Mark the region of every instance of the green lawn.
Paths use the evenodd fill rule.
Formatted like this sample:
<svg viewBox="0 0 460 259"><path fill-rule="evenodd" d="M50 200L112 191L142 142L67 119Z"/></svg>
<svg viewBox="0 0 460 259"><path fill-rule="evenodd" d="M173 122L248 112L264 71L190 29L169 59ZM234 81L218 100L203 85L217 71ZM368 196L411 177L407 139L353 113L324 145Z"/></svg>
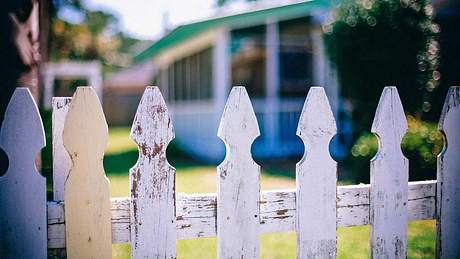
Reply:
<svg viewBox="0 0 460 259"><path fill-rule="evenodd" d="M104 161L106 173L111 183L111 192L113 197L129 196L129 184L128 171L136 162L138 155L136 147L128 137L130 129L124 128L110 128L109 144ZM169 148L168 152L169 162L177 168L176 185L176 191L183 193L204 193L216 191L216 171L215 166L205 165L199 165L190 160L183 158L175 148ZM409 227L408 239L409 245L408 258L434 258L435 248L435 220L410 222ZM338 228L338 258L366 258L369 254L369 227L365 226L358 227ZM267 259L284 258L295 258L296 241L294 232L266 234L261 235L261 258ZM201 239L181 240L177 242L177 252L178 258L216 258L216 238L199 238ZM274 167L262 171L261 186L262 190L275 189L295 188L293 173L276 173ZM114 258L130 258L130 245L122 244L113 246Z"/></svg>

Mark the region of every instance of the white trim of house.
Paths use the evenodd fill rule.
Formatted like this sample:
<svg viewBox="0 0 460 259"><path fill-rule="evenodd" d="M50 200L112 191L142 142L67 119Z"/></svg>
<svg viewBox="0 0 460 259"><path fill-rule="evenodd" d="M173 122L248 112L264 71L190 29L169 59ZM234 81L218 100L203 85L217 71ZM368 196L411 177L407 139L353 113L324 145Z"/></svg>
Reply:
<svg viewBox="0 0 460 259"><path fill-rule="evenodd" d="M336 117L338 112L339 106L339 88L335 68L327 58L326 48L325 46L323 34L321 27L317 22L311 31L313 46L313 85L318 86L324 87L326 92L333 112Z"/></svg>
<svg viewBox="0 0 460 259"><path fill-rule="evenodd" d="M52 108L52 99L54 96L54 80L57 78L61 79L84 78L88 80L88 85L93 87L101 102L103 97L102 80L102 70L101 65L99 61L80 62L70 61L64 61L66 62L52 63L44 63L41 68L41 75L43 80L44 88L44 104L45 108L50 109Z"/></svg>
<svg viewBox="0 0 460 259"><path fill-rule="evenodd" d="M322 34L321 27L317 25L314 25L311 31L313 50L312 60L313 66L313 84L320 86L325 87L325 55L324 44Z"/></svg>
<svg viewBox="0 0 460 259"><path fill-rule="evenodd" d="M212 79L213 98L216 112L222 110L225 104L227 96L229 92L231 84L231 62L230 43L231 37L229 28L222 27L221 28L216 35L216 39L214 45L212 56L213 69L212 74L213 78Z"/></svg>
<svg viewBox="0 0 460 259"><path fill-rule="evenodd" d="M267 114L268 114L264 126L264 130L267 136L271 136L268 144L273 147L278 144L279 134L279 116L272 111L279 111L279 101L280 75L279 64L280 60L279 53L280 47L279 36L279 21L273 18L270 18L266 20L266 59L266 98L267 102L265 108Z"/></svg>

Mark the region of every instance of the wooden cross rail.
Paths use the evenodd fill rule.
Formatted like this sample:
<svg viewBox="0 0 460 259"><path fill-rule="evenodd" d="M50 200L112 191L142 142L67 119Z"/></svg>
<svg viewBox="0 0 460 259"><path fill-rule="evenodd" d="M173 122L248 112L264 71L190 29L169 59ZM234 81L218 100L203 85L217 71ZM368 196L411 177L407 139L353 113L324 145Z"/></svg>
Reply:
<svg viewBox="0 0 460 259"><path fill-rule="evenodd" d="M217 198L216 194L202 194L186 195L182 194L177 196L176 205L176 221L177 239L185 239L216 236L216 224ZM260 210L260 227L261 233L267 233L289 231L295 231L296 199L296 190L271 191L261 191L259 204ZM369 184L363 185L337 186L337 223L338 227L369 225L369 211L370 207L369 194ZM410 182L408 186L408 212L409 220L420 220L435 219L436 211L436 181L421 181L419 182ZM112 243L130 243L130 198L111 198ZM65 236L64 202L48 202L48 248L65 248Z"/></svg>

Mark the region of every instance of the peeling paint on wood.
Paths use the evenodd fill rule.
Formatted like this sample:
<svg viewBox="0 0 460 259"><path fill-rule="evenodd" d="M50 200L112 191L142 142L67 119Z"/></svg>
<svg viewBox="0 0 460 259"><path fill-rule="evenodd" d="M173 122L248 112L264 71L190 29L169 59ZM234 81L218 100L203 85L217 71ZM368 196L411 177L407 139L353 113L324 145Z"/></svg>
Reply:
<svg viewBox="0 0 460 259"><path fill-rule="evenodd" d="M460 86L449 88L449 90L444 105L438 128L444 134L445 140L445 148L438 157L438 168L437 177L438 181L437 190L438 214L437 237L437 258L460 258L460 248L459 244L460 236L460 161L459 157L460 151Z"/></svg>
<svg viewBox="0 0 460 259"><path fill-rule="evenodd" d="M28 88L16 88L6 111L0 134L0 147L9 157L9 167L6 173L0 179L0 258L47 258L46 189L46 180L37 170L35 166L35 157L45 145L45 135L39 112Z"/></svg>
<svg viewBox="0 0 460 259"><path fill-rule="evenodd" d="M305 153L303 158L296 166L296 206L297 218L296 222L297 242L297 258L335 258L336 254L336 198L337 170L336 163L331 157L329 153L329 144L331 139L336 133L336 127L332 112L323 87L311 87L309 91L301 114L297 131L297 135L301 138L305 145Z"/></svg>
<svg viewBox="0 0 460 259"><path fill-rule="evenodd" d="M194 194L192 195L181 195L177 197L176 219L177 239L185 239L216 236L217 194ZM260 233L269 233L289 231L295 231L296 205L296 189L291 190L265 191L260 192ZM337 186L337 227L343 227L369 225L369 195L370 185L353 185L351 186ZM410 182L408 186L409 190L408 202L409 220L422 220L435 219L436 215L435 203L436 193L436 181L423 181L419 182ZM125 243L130 242L130 198L112 198L111 212L112 216L112 243ZM65 247L64 237L65 225L63 202L48 202L48 248L61 248ZM277 215L278 210L287 210L284 215Z"/></svg>
<svg viewBox="0 0 460 259"><path fill-rule="evenodd" d="M67 115L70 104L72 98L68 97L54 97L52 100L52 107L53 111L52 116L53 154L53 200L57 201L64 200L64 185L70 171L71 164L71 160L69 155L65 149L63 143L63 134L64 122Z"/></svg>
<svg viewBox="0 0 460 259"><path fill-rule="evenodd" d="M103 154L107 145L108 129L99 99L91 87L78 87L74 95L65 121L63 133L63 143L71 158L72 162L70 173L65 184L65 206L67 258L108 258L112 257L110 214L110 191L109 182L104 172L103 165Z"/></svg>
<svg viewBox="0 0 460 259"><path fill-rule="evenodd" d="M404 112L396 87L385 87L379 102L372 127L372 132L377 136L379 143L379 148L377 154L371 161L371 166L370 213L371 235L371 258L407 258L407 250L408 188L408 161L404 156L401 150L401 142L403 137L407 130L407 124Z"/></svg>
<svg viewBox="0 0 460 259"><path fill-rule="evenodd" d="M251 154L251 146L256 137L260 135L256 118L248 95L244 87L234 87L231 91L222 116L217 135L223 140L226 146L226 158L217 168L218 177L217 206L217 240L218 258L259 258L259 241L260 223L259 206L260 184L260 168L253 160Z"/></svg>
<svg viewBox="0 0 460 259"><path fill-rule="evenodd" d="M168 164L166 157L166 150L169 143L174 137L172 125L165 103L158 87L147 87L138 108L131 131L131 138L138 144L140 153L138 162L130 171L131 195L130 217L131 221L131 238L132 258L176 258L176 237L175 194L175 169Z"/></svg>

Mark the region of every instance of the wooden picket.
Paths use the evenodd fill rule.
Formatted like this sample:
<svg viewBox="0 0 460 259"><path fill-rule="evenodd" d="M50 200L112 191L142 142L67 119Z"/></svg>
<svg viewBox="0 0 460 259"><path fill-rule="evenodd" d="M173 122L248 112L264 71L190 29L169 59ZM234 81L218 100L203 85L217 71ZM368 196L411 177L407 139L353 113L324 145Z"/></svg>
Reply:
<svg viewBox="0 0 460 259"><path fill-rule="evenodd" d="M372 127L372 132L376 134L379 142L379 148L375 157L371 160L370 179L371 188L370 193L371 208L370 213L371 237L371 258L406 258L407 238L407 221L408 217L407 212L408 190L407 184L408 180L408 161L404 156L401 149L401 142L403 137L407 130L407 123L404 112L396 87L385 87L380 99Z"/></svg>
<svg viewBox="0 0 460 259"><path fill-rule="evenodd" d="M12 97L6 111L0 134L0 148L4 150L9 160L9 167L5 174L0 179L0 258L47 258L46 215L46 179L35 169L35 157L45 145L45 135L39 112L31 94L27 88L17 88Z"/></svg>
<svg viewBox="0 0 460 259"><path fill-rule="evenodd" d="M224 141L227 149L227 154L224 161L217 168L218 177L217 212L217 242L219 258L259 258L259 239L260 225L259 221L260 167L253 160L251 154L251 146L256 137L260 135L256 118L248 95L244 87L233 87L224 110L218 131L218 137Z"/></svg>
<svg viewBox="0 0 460 259"><path fill-rule="evenodd" d="M53 199L56 201L64 200L64 185L70 171L71 163L72 163L69 154L65 151L62 134L64 127L64 122L68 112L70 106L71 98L69 97L54 97L52 100L52 120L53 152Z"/></svg>
<svg viewBox="0 0 460 259"><path fill-rule="evenodd" d="M297 258L335 258L336 254L336 194L337 176L336 163L331 157L329 153L329 144L331 139L336 133L336 127L331 108L327 99L324 89L320 87L312 87L309 91L301 115L297 131L297 135L302 139L305 144L305 154L301 161L297 164L296 171L296 204L297 218L296 222L297 242Z"/></svg>
<svg viewBox="0 0 460 259"><path fill-rule="evenodd" d="M71 102L65 121L63 133L63 143L72 160L72 164L69 175L65 183L64 197L65 202L67 258L111 258L112 254L111 228L110 221L110 195L109 182L105 175L103 167L103 155L107 144L108 134L108 129L99 99L93 89L89 87L78 87Z"/></svg>
<svg viewBox="0 0 460 259"><path fill-rule="evenodd" d="M131 131L131 137L139 147L139 159L136 165L130 170L131 198L131 215L130 219L132 254L132 258L176 258L175 176L175 169L169 165L166 159L166 149L168 144L174 137L172 125L163 97L157 87L147 87L138 108Z"/></svg>
<svg viewBox="0 0 460 259"><path fill-rule="evenodd" d="M139 161L130 171L131 197L110 199L109 185L102 166L103 153L107 143L107 125L99 102L93 91L87 88L78 88L73 98L55 98L53 112L54 200L46 203L45 180L34 168L34 157L44 145L44 134L38 111L27 89L18 88L9 104L0 134L0 146L9 156L9 170L0 180L0 258L46 258L46 248L66 248L68 258L111 258L111 243L132 243L132 258L176 258L176 240L181 239L218 236L218 258L259 258L259 234L287 231L297 231L297 258L334 258L337 252L336 239L336 227L371 225L371 258L402 258L407 256L407 222L413 220L437 219L437 258L454 258L460 256L460 249L457 244L460 237L460 211L456 205L460 202L460 160L455 158L460 151L460 87L454 87L449 91L438 128L445 134L446 146L438 160L438 181L408 182L408 162L401 152L400 144L407 128L404 112L396 88L388 87L384 89L376 113L372 129L379 139L379 151L371 163L371 185L337 186L336 163L330 156L328 150L329 142L336 132L335 122L323 88L313 87L308 94L296 132L305 144L305 155L296 167L296 190L260 191L260 168L251 157L251 145L260 132L248 95L243 87L235 87L231 92L217 133L227 146L227 156L218 169L218 194L176 195L174 186L175 169L168 164L165 149L174 136L173 129L164 100L157 87L147 87L140 104L132 128L131 138L139 145Z"/></svg>
<svg viewBox="0 0 460 259"><path fill-rule="evenodd" d="M439 123L439 130L445 135L445 150L438 156L437 195L438 209L437 242L437 258L460 258L460 247L459 245L460 237L460 161L459 157L460 151L460 86L450 88L447 95Z"/></svg>

